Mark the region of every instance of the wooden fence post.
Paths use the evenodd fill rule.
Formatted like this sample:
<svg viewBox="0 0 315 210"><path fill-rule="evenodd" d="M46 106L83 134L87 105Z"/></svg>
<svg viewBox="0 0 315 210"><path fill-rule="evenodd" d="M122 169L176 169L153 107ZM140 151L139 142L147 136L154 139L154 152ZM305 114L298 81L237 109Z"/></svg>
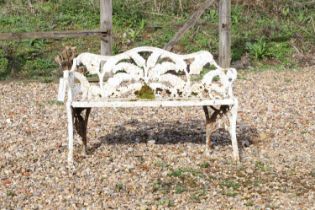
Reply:
<svg viewBox="0 0 315 210"><path fill-rule="evenodd" d="M106 33L108 34L103 34L101 37L101 54L104 55L111 55L112 53L112 0L100 0L100 29L108 32Z"/></svg>
<svg viewBox="0 0 315 210"><path fill-rule="evenodd" d="M219 63L223 68L227 68L230 66L231 60L231 31L230 33L231 27L231 0L219 0Z"/></svg>

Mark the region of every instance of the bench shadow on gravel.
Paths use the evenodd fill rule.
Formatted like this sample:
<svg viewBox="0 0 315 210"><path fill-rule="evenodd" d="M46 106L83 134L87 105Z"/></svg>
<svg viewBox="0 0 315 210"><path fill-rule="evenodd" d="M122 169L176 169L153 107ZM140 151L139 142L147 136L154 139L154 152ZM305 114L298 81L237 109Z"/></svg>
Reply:
<svg viewBox="0 0 315 210"><path fill-rule="evenodd" d="M130 120L122 124L115 126L111 133L105 136L99 137L99 142L91 145L90 150L92 153L103 144L132 144L153 142L156 144L171 144L186 143L205 144L205 128L204 121L200 120L191 120L187 122L174 121L152 122L140 122L137 120ZM248 125L241 123L237 124L237 137L240 147L247 147L256 142L258 135L257 129ZM212 133L211 138L212 144L215 146L225 146L231 144L230 135L225 129L220 128Z"/></svg>

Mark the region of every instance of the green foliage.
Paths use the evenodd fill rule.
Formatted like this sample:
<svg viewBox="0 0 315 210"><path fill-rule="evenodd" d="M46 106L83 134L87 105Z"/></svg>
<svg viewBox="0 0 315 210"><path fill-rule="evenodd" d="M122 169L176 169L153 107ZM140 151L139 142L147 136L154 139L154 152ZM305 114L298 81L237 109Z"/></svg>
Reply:
<svg viewBox="0 0 315 210"><path fill-rule="evenodd" d="M153 192L160 192L164 194L166 194L170 192L172 187L172 183L163 181L159 179L153 183Z"/></svg>
<svg viewBox="0 0 315 210"><path fill-rule="evenodd" d="M177 169L175 170L174 170L167 175L169 176L176 177L180 177L184 175L184 170L182 169Z"/></svg>
<svg viewBox="0 0 315 210"><path fill-rule="evenodd" d="M141 6L141 4L137 4L138 1L134 0L125 1L119 0L117 1L113 1L113 24L114 24L121 27L127 27L125 26L132 27L137 27L141 22L144 18L144 14L139 6Z"/></svg>
<svg viewBox="0 0 315 210"><path fill-rule="evenodd" d="M63 106L64 104L65 103L55 100L49 100L46 102L50 105L54 105Z"/></svg>
<svg viewBox="0 0 315 210"><path fill-rule="evenodd" d="M206 193L205 189L200 189L202 190L199 190L191 195L190 199L191 197L191 201L192 200L195 202L200 202L202 197L206 195Z"/></svg>
<svg viewBox="0 0 315 210"><path fill-rule="evenodd" d="M205 18L206 20L211 22L212 23L217 23L218 21L219 16L218 14L218 10L215 8L210 8L206 14L205 13Z"/></svg>
<svg viewBox="0 0 315 210"><path fill-rule="evenodd" d="M38 31L65 30L94 28L98 27L99 21L99 9L94 5L93 1L70 0L64 1L58 0L53 1L45 2L38 2L34 3L34 7L36 11L36 15L32 15L28 10L25 10L25 5L21 4L16 4L14 8L9 8L7 5L7 12L0 12L0 28L1 32L15 32ZM20 14L14 14L16 13L12 11L16 11Z"/></svg>
<svg viewBox="0 0 315 210"><path fill-rule="evenodd" d="M290 7L288 6L286 6L282 8L281 12L283 16L287 17L290 13Z"/></svg>
<svg viewBox="0 0 315 210"><path fill-rule="evenodd" d="M302 52L314 51L314 28L315 12L314 7L308 7L301 8L295 7L288 1L282 1L273 3L269 0L257 5L254 1L248 5L232 2L232 61L240 60L245 53L249 53L252 60L251 64L256 68L272 63L274 68L285 68L297 66L297 61L291 59L294 52L291 42L297 43L296 47ZM113 5L113 33L114 37L113 52L115 54L137 46L148 45L162 47L167 43L197 8L201 0L181 0L182 5L176 0L145 1L135 0L114 0ZM52 31L94 29L99 28L99 0L68 0L32 1L35 11L35 15L31 13L26 0L0 0L0 32ZM9 47L15 50L9 58L0 51L0 80L16 74L24 78L37 78L49 82L56 73L57 67L53 61L55 56L66 45L76 46L79 52L87 51L99 53L99 37L87 37L57 40L46 40L40 39L18 42L0 42L0 46ZM174 48L175 52L186 53L201 50L210 50L216 58L218 53L218 8L210 7L202 16L194 28L187 33Z"/></svg>
<svg viewBox="0 0 315 210"><path fill-rule="evenodd" d="M123 183L119 182L120 183L116 183L115 187L115 191L118 192L122 191L124 187Z"/></svg>
<svg viewBox="0 0 315 210"><path fill-rule="evenodd" d="M255 168L260 171L265 172L270 169L269 168L265 163L264 163L260 161L256 161L255 164Z"/></svg>
<svg viewBox="0 0 315 210"><path fill-rule="evenodd" d="M259 39L259 40L253 43L247 43L247 49L252 57L259 60L267 57L271 55L270 54L267 47L267 42L262 38Z"/></svg>
<svg viewBox="0 0 315 210"><path fill-rule="evenodd" d="M156 161L154 164L154 165L163 169L169 167L169 166L166 162L159 160L161 161Z"/></svg>
<svg viewBox="0 0 315 210"><path fill-rule="evenodd" d="M169 199L161 199L158 201L158 205L170 207L173 207L174 205L174 201L173 201Z"/></svg>
<svg viewBox="0 0 315 210"><path fill-rule="evenodd" d="M9 70L9 63L6 57L5 58L5 54L3 50L1 48L0 50L0 79L6 78L6 76L10 73Z"/></svg>
<svg viewBox="0 0 315 210"><path fill-rule="evenodd" d="M185 187L179 184L175 186L175 192L176 194L180 194L186 191Z"/></svg>
<svg viewBox="0 0 315 210"><path fill-rule="evenodd" d="M299 22L303 24L308 23L311 21L312 21L312 15L311 17L309 9L305 8L303 10L301 9L296 11L295 14L296 17L298 21Z"/></svg>
<svg viewBox="0 0 315 210"><path fill-rule="evenodd" d="M18 195L13 191L9 190L8 190L6 193L6 195L9 197L13 197Z"/></svg>
<svg viewBox="0 0 315 210"><path fill-rule="evenodd" d="M204 162L199 165L201 168L209 168L210 166L209 162Z"/></svg>
<svg viewBox="0 0 315 210"><path fill-rule="evenodd" d="M238 182L231 179L226 179L220 182L220 186L223 191L222 193L227 196L233 197L237 195L238 194L237 190L240 188L240 184Z"/></svg>
<svg viewBox="0 0 315 210"><path fill-rule="evenodd" d="M271 56L282 63L282 65L284 65L289 66L293 64L293 62L291 58L291 56L293 52L293 50L289 43L285 42L279 42L281 43L274 42L270 42L269 45L269 50L270 56Z"/></svg>
<svg viewBox="0 0 315 210"><path fill-rule="evenodd" d="M241 19L243 15L243 10L242 6L238 5L234 5L236 6L232 7L231 15L231 19L233 26L234 24L236 25L240 23L241 21Z"/></svg>
<svg viewBox="0 0 315 210"><path fill-rule="evenodd" d="M1 75L6 74L8 67L8 60L6 58L2 57L0 57L0 75L3 76Z"/></svg>
<svg viewBox="0 0 315 210"><path fill-rule="evenodd" d="M139 23L139 24L136 29L130 28L126 28L125 33L123 37L124 38L128 40L129 41L134 42L138 40L138 39L142 34L143 33L146 22L143 18Z"/></svg>
<svg viewBox="0 0 315 210"><path fill-rule="evenodd" d="M190 174L194 176L200 176L201 174L201 172L199 170L191 168L180 168L173 170L169 173L168 172L168 176L173 177L182 177L186 175L186 174Z"/></svg>
<svg viewBox="0 0 315 210"><path fill-rule="evenodd" d="M48 59L38 58L40 59L32 60L27 60L24 66L23 67L24 72L30 75L31 76L36 77L52 75L53 74L53 70L57 68L57 66L52 60ZM28 72L29 71L31 72Z"/></svg>
<svg viewBox="0 0 315 210"><path fill-rule="evenodd" d="M135 92L135 94L138 98L143 99L155 99L155 95L153 90L146 84L144 84L140 90Z"/></svg>
<svg viewBox="0 0 315 210"><path fill-rule="evenodd" d="M254 202L252 200L248 200L245 204L244 202L244 205L249 207L254 206Z"/></svg>
<svg viewBox="0 0 315 210"><path fill-rule="evenodd" d="M246 53L247 50L246 47L243 46L245 45L244 42L241 40L236 40L232 46L231 49L231 55L232 53L231 57L232 61L236 61L240 60L242 56Z"/></svg>
<svg viewBox="0 0 315 210"><path fill-rule="evenodd" d="M231 179L227 179L223 180L220 184L221 187L225 187L230 188L234 190L238 190L240 188L240 184L237 182Z"/></svg>

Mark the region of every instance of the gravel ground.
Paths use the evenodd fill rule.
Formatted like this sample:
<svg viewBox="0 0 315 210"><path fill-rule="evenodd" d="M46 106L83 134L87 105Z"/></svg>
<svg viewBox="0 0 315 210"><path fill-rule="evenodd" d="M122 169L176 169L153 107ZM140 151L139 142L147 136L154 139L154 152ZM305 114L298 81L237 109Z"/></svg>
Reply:
<svg viewBox="0 0 315 210"><path fill-rule="evenodd" d="M77 135L75 139L75 152L76 170L72 174L67 170L66 115L64 106L56 103L57 85L27 82L0 82L0 206L5 209L17 208L34 209L67 209L78 208L99 209L266 209L315 209L315 86L315 67L296 71L266 71L258 73L241 73L236 83L235 92L239 99L240 107L238 122L238 140L248 147L242 147L242 163L236 166L232 161L232 149L225 131L219 129L213 134L212 139L216 145L210 158L204 155L205 144L204 115L201 108L176 108L96 109L92 110L89 125L89 154L86 158L80 154L81 143Z"/></svg>

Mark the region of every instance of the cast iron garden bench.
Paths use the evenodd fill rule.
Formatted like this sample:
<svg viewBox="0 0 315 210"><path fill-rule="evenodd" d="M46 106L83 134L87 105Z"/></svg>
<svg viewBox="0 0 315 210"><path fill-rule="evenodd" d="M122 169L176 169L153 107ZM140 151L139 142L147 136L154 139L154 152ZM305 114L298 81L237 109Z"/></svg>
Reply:
<svg viewBox="0 0 315 210"><path fill-rule="evenodd" d="M239 161L239 152L236 137L236 124L238 104L237 98L233 94L232 85L236 78L238 72L233 68L222 69L215 61L210 53L206 51L201 51L185 55L181 55L153 47L138 47L113 56L102 56L89 53L83 53L73 59L72 69L64 71L64 76L60 80L58 96L58 101L63 101L67 92L66 108L68 123L68 163L73 165L73 150L74 128L81 137L83 142L83 152L86 152L87 144L87 123L91 108L98 107L177 107L198 106L203 107L206 117L206 152L209 153L209 148L211 144L210 136L213 125L218 117L227 116L229 120L229 132L231 137L234 160ZM85 66L86 71L79 70L81 65ZM212 108L212 114L209 115L208 107ZM89 81L97 79L95 83Z"/></svg>

